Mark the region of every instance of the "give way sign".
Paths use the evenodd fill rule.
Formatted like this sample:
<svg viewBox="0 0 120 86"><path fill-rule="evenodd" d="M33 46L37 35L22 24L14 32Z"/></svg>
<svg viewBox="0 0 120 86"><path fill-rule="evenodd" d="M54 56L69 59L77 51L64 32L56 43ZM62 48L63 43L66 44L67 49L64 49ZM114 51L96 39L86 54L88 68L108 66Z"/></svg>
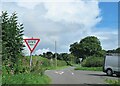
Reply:
<svg viewBox="0 0 120 86"><path fill-rule="evenodd" d="M24 39L24 40L28 47L31 53L33 52L40 40L41 39L35 38L26 38L28 39Z"/></svg>

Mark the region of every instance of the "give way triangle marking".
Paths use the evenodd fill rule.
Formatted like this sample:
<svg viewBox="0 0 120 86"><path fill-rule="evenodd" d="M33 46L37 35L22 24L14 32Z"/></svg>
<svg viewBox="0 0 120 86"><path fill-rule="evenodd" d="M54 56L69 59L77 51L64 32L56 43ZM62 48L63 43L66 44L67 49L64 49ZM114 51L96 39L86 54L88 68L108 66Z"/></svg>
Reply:
<svg viewBox="0 0 120 86"><path fill-rule="evenodd" d="M28 39L24 39L24 40L28 47L31 53L33 52L40 40L41 39L35 38L26 38Z"/></svg>

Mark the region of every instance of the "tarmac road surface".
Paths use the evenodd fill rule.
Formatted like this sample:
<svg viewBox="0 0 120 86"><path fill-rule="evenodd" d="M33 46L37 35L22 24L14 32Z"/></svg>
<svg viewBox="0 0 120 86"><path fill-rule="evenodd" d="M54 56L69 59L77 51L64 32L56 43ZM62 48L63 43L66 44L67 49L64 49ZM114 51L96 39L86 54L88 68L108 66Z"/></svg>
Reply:
<svg viewBox="0 0 120 86"><path fill-rule="evenodd" d="M52 83L50 84L108 84L105 82L105 78L118 79L117 77L110 77L106 76L106 74L102 72L96 71L86 71L78 70L74 70L74 67L70 67L62 70L48 70L44 73L47 75L52 79Z"/></svg>

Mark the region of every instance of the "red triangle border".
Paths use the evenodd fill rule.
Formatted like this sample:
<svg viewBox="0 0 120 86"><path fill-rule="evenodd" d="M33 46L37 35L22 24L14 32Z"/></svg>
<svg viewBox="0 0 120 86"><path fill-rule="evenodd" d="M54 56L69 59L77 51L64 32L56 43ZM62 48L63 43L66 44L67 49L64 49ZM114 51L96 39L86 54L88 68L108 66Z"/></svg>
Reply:
<svg viewBox="0 0 120 86"><path fill-rule="evenodd" d="M41 39L35 38L26 38L28 39L24 39L24 40L28 47L31 53L33 52L40 40ZM37 42L34 46L33 49L31 49L27 41L28 40L37 40Z"/></svg>

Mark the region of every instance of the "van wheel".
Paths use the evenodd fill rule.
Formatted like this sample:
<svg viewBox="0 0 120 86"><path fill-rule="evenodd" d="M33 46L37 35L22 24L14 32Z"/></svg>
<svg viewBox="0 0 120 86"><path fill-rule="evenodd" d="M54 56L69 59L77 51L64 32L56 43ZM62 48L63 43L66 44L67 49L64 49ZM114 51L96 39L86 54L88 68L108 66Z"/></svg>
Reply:
<svg viewBox="0 0 120 86"><path fill-rule="evenodd" d="M110 69L107 70L107 75L110 76L114 75L113 74L112 70Z"/></svg>

